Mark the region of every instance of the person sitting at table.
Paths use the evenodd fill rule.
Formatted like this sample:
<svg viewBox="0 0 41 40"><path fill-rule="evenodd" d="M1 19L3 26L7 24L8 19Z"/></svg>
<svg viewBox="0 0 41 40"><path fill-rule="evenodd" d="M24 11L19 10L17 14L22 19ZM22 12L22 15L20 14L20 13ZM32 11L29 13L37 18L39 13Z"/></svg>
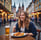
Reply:
<svg viewBox="0 0 41 40"><path fill-rule="evenodd" d="M27 33L27 35L31 36L35 38L36 38L37 32L35 26L30 20L28 14L25 12L21 12L19 17L18 24L17 22L16 26L13 27L13 32L22 32Z"/></svg>

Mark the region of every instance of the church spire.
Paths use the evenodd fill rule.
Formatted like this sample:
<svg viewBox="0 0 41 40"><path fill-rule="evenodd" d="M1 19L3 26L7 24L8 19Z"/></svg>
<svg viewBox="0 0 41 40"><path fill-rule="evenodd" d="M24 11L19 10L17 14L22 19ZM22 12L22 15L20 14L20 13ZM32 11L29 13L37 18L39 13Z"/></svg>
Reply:
<svg viewBox="0 0 41 40"><path fill-rule="evenodd" d="M22 7L24 7L24 3L22 3Z"/></svg>
<svg viewBox="0 0 41 40"><path fill-rule="evenodd" d="M22 8L20 6L20 2L19 4L19 8Z"/></svg>
<svg viewBox="0 0 41 40"><path fill-rule="evenodd" d="M15 3L14 1L14 8L16 8Z"/></svg>
<svg viewBox="0 0 41 40"><path fill-rule="evenodd" d="M24 3L22 3L22 10L24 10Z"/></svg>

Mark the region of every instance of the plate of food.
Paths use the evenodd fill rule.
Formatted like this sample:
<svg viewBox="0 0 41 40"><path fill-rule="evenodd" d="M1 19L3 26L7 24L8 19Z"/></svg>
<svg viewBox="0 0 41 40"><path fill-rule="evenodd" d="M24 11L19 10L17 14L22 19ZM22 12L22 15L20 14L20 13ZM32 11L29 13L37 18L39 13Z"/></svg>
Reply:
<svg viewBox="0 0 41 40"><path fill-rule="evenodd" d="M25 33L19 32L15 32L17 33L11 33L11 37L14 38L21 38L27 36Z"/></svg>

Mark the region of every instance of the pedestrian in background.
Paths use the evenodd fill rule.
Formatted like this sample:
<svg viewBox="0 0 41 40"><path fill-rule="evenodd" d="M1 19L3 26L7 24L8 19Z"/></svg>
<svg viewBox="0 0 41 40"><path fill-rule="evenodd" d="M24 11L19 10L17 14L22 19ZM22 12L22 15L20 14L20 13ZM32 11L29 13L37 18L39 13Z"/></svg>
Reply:
<svg viewBox="0 0 41 40"><path fill-rule="evenodd" d="M2 23L2 18L0 18L0 28Z"/></svg>
<svg viewBox="0 0 41 40"><path fill-rule="evenodd" d="M6 22L6 21L4 17L4 26Z"/></svg>
<svg viewBox="0 0 41 40"><path fill-rule="evenodd" d="M35 22L37 25L37 16L35 16Z"/></svg>
<svg viewBox="0 0 41 40"><path fill-rule="evenodd" d="M32 15L32 20L34 23L34 17Z"/></svg>
<svg viewBox="0 0 41 40"><path fill-rule="evenodd" d="M10 18L10 27L11 25L11 16Z"/></svg>

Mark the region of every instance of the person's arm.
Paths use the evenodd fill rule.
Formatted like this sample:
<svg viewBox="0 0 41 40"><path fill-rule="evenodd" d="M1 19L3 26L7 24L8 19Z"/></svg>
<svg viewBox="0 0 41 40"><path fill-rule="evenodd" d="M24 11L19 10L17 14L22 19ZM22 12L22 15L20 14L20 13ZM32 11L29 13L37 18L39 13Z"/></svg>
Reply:
<svg viewBox="0 0 41 40"><path fill-rule="evenodd" d="M30 26L30 31L29 35L31 35L35 37L37 34L36 27L35 26L31 21Z"/></svg>
<svg viewBox="0 0 41 40"><path fill-rule="evenodd" d="M15 26L13 26L13 32L16 32L15 28L17 27Z"/></svg>
<svg viewBox="0 0 41 40"><path fill-rule="evenodd" d="M29 36L33 36L33 33L24 33Z"/></svg>
<svg viewBox="0 0 41 40"><path fill-rule="evenodd" d="M33 36L33 33L28 33L29 36Z"/></svg>
<svg viewBox="0 0 41 40"><path fill-rule="evenodd" d="M17 32L18 30L18 24L17 22L16 26L13 27L13 32Z"/></svg>

